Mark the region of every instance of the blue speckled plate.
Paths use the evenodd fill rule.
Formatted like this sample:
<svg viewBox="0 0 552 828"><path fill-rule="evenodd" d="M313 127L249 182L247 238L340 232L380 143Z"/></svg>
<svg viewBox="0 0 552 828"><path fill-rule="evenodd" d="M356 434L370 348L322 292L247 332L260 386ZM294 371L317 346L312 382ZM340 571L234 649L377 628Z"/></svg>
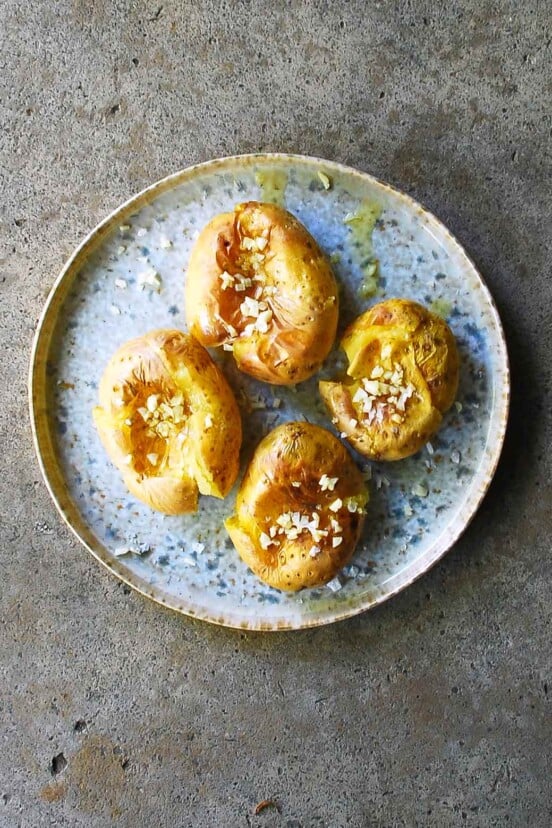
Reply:
<svg viewBox="0 0 552 828"><path fill-rule="evenodd" d="M33 352L30 377L31 417L37 450L46 482L60 513L87 548L118 577L155 600L180 612L227 626L267 630L309 627L345 618L380 603L411 583L449 549L473 516L493 476L503 441L508 411L509 381L506 347L496 308L475 266L444 226L409 197L361 172L319 159L282 155L251 155L217 160L184 170L151 186L115 211L84 240L61 272L41 317ZM291 594L281 593L262 584L240 560L224 530L223 519L233 511L234 491L224 502L203 497L198 514L165 518L130 497L104 452L92 423L91 411L97 400L98 381L109 357L125 340L157 327L184 327L183 281L190 250L201 227L215 214L231 209L236 202L277 197L300 219L332 258L342 289L341 328L376 300L361 298L362 257L347 219L367 200L382 209L373 233L373 247L380 271L378 298L408 296L445 313L459 344L462 362L458 402L446 416L436 439L416 456L395 464L371 464L372 491L365 531L352 564L328 587ZM302 418L333 428L318 399L317 377L292 389L268 387L237 373L229 354L217 355L241 403L245 429L244 464L261 436L282 421ZM333 354L320 374L331 377L337 355Z"/></svg>

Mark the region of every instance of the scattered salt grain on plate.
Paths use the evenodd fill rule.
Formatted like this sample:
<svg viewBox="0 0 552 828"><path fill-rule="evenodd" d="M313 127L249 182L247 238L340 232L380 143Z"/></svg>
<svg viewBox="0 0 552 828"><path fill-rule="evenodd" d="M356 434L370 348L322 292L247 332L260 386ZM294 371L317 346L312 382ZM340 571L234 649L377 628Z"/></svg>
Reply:
<svg viewBox="0 0 552 828"><path fill-rule="evenodd" d="M141 556L151 552L151 547L146 544L140 544L138 547L124 546L119 547L114 550L113 554L117 557L121 557L130 554Z"/></svg>
<svg viewBox="0 0 552 828"><path fill-rule="evenodd" d="M318 170L317 175L323 186L326 191L330 189L331 187L331 179L323 172Z"/></svg>
<svg viewBox="0 0 552 828"><path fill-rule="evenodd" d="M426 485L422 483L417 483L412 487L411 491L413 495L419 497L424 498L428 496L429 491Z"/></svg>
<svg viewBox="0 0 552 828"><path fill-rule="evenodd" d="M138 274L137 281L141 290L147 289L159 293L162 286L162 280L160 276L153 267Z"/></svg>
<svg viewBox="0 0 552 828"><path fill-rule="evenodd" d="M343 583L342 577L338 574L335 578L328 582L325 586L333 592L336 592L342 589L344 584Z"/></svg>

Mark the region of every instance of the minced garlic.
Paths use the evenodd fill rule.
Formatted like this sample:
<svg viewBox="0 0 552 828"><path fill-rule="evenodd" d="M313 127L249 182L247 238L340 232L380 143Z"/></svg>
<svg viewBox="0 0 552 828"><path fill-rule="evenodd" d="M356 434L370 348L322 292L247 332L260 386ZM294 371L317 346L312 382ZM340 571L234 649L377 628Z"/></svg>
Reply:
<svg viewBox="0 0 552 828"><path fill-rule="evenodd" d="M338 481L338 477L330 478L327 474L323 474L319 480L319 484L321 491L333 491Z"/></svg>

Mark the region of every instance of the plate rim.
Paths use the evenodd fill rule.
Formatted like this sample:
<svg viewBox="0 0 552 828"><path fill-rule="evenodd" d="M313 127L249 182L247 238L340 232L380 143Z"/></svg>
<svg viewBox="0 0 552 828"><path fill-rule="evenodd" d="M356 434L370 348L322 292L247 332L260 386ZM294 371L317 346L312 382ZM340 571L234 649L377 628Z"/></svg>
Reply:
<svg viewBox="0 0 552 828"><path fill-rule="evenodd" d="M383 603L405 589L433 567L454 546L473 520L492 482L503 448L509 413L511 388L509 359L505 334L496 304L486 283L470 255L456 237L440 219L423 204L401 190L358 168L310 155L262 152L223 156L185 167L162 178L139 191L115 208L84 236L63 265L51 288L38 319L32 345L28 379L29 410L33 443L43 480L59 514L82 545L110 572L129 586L157 603L180 614L232 629L258 631L277 631L307 629L341 621L365 612ZM145 584L141 577L122 567L88 528L68 493L59 491L55 483L64 483L52 444L50 429L41 420L48 421L40 410L41 371L46 369L46 359L57 319L56 305L63 302L62 287L70 288L73 283L71 276L79 260L110 231L115 219L122 219L156 196L205 171L221 166L281 163L291 162L316 167L324 166L341 174L353 175L389 192L404 202L413 211L421 212L429 221L436 222L448 244L452 245L474 271L491 311L499 344L498 360L487 440L481 461L472 479L472 490L478 484L478 490L441 534L430 558L421 565L416 559L406 568L409 574L392 589L367 595L361 600L352 601L309 617L292 616L286 620L265 620L255 618L239 621L226 612L218 616L202 609L197 610L165 595L163 591ZM496 389L496 376L502 379L502 388Z"/></svg>

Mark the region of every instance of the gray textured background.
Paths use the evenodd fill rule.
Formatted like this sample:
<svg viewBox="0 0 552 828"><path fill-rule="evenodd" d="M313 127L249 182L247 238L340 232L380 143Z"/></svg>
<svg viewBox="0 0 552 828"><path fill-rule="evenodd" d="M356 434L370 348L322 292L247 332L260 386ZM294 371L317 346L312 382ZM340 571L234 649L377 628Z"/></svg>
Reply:
<svg viewBox="0 0 552 828"><path fill-rule="evenodd" d="M446 13L434 2L127 2L47 0L32 3L0 2L1 213L0 374L3 388L0 415L3 462L0 522L1 661L0 826L326 826L548 826L552 823L550 587L551 476L550 439L551 290L550 215L551 80L549 2L454 2ZM471 253L491 287L505 324L513 367L513 408L506 449L494 484L470 530L438 567L392 602L349 623L297 634L240 634L182 618L149 602L108 575L73 539L51 505L34 457L28 425L26 379L30 345L39 312L59 268L81 237L131 193L180 167L216 156L258 150L301 151L356 165L412 193L443 219ZM256 802L271 797L279 806L251 815Z"/></svg>

